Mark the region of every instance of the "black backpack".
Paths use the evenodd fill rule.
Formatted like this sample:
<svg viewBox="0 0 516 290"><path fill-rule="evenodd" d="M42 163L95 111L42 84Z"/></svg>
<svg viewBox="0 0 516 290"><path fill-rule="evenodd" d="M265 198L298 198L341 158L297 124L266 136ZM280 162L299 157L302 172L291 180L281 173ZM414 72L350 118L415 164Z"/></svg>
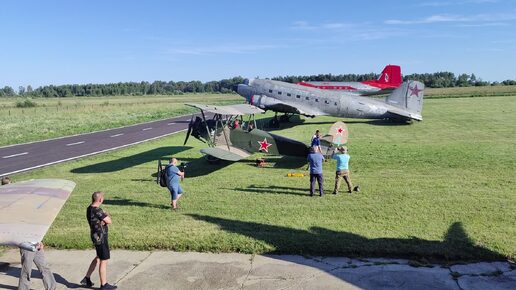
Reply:
<svg viewBox="0 0 516 290"><path fill-rule="evenodd" d="M162 187L167 187L167 168L168 166L163 167L160 160L158 163L158 164L157 183Z"/></svg>

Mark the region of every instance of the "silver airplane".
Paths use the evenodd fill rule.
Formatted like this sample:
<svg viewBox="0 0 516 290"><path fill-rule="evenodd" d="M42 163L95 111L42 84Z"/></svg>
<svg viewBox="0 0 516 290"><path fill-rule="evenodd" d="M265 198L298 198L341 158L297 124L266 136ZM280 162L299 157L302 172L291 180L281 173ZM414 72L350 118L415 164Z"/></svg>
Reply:
<svg viewBox="0 0 516 290"><path fill-rule="evenodd" d="M259 79L252 79L238 85L235 90L251 104L265 110L271 110L277 113L285 113L281 118L282 122L294 114L298 114L310 117L325 115L339 117L373 119L388 119L402 121L422 120L422 113L424 86L420 81L407 81L402 84L384 99L366 97L355 93L320 89L278 81Z"/></svg>

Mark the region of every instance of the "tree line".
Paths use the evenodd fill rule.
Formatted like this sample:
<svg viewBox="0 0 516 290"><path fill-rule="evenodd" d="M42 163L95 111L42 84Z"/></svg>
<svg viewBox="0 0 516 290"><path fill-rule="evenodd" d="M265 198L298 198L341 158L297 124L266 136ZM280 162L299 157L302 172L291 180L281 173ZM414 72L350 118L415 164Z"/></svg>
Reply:
<svg viewBox="0 0 516 290"><path fill-rule="evenodd" d="M238 84L243 83L244 79L241 77L233 77L233 78L207 82L193 81L186 82L182 81L175 82L155 81L151 83L145 81L139 82L125 82L105 84L84 84L62 85L56 86L52 85L42 86L34 89L29 85L26 87L20 86L16 92L12 87L6 86L0 89L0 97L10 97L17 96L38 97L51 98L49 97L98 96L141 95L175 95L187 93L226 93L233 92L233 87ZM453 73L449 72L438 72L434 73L414 74L404 76L404 80L417 80L423 82L426 87L436 88L453 87L481 86L498 85L516 85L516 80L507 80L500 82L488 82L476 77L474 74L461 74L457 76ZM344 74L338 75L328 74L324 74L305 76L282 76L271 78L274 80L296 83L302 81L364 81L378 78L380 75L373 73L367 74Z"/></svg>
<svg viewBox="0 0 516 290"><path fill-rule="evenodd" d="M438 72L434 73L412 74L403 76L404 81L409 80L416 80L424 83L426 87L434 88L455 87L479 86L500 85L516 85L516 80L506 80L502 82L488 82L476 77L475 74L461 74L457 76L451 72ZM329 81L344 82L349 81L354 82L358 82L375 79L379 78L379 74L371 73L367 74L344 74L338 75L328 74L324 74L305 76L292 76L276 77L272 79L286 82L295 83L302 81Z"/></svg>

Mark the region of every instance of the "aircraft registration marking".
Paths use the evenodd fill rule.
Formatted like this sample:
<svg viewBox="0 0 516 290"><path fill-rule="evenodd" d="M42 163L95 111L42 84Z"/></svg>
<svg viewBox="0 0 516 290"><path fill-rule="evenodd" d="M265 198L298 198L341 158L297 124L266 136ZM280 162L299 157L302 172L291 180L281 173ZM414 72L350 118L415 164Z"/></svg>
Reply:
<svg viewBox="0 0 516 290"><path fill-rule="evenodd" d="M28 152L22 152L24 153L12 154L14 155L3 156L2 158L6 159L9 158L20 156L28 154Z"/></svg>

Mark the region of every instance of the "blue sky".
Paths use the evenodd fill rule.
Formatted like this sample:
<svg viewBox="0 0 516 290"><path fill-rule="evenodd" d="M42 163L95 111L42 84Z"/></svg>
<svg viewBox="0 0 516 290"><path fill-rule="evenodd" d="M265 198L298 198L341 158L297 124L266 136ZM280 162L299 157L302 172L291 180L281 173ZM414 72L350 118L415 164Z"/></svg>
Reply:
<svg viewBox="0 0 516 290"><path fill-rule="evenodd" d="M3 0L0 7L0 86L37 86L49 84L90 83L104 83L124 81L185 80L209 81L236 76L265 78L283 75L301 75L325 73L341 74L379 72L387 64L400 64L404 74L444 71L458 73L474 73L480 78L490 81L516 79L516 0L504 0L352 1L228 1L117 1L43 1Z"/></svg>

